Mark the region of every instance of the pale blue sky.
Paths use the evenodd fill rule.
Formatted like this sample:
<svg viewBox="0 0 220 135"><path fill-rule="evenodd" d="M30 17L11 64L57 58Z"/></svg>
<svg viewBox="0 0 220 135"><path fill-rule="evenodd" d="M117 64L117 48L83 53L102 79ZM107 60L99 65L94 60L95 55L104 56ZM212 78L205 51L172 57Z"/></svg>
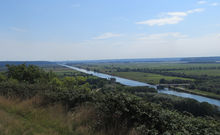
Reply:
<svg viewBox="0 0 220 135"><path fill-rule="evenodd" d="M142 58L178 57L205 56L220 56L220 0L186 0L182 1L172 0L0 0L0 60L73 60L96 59Z"/></svg>

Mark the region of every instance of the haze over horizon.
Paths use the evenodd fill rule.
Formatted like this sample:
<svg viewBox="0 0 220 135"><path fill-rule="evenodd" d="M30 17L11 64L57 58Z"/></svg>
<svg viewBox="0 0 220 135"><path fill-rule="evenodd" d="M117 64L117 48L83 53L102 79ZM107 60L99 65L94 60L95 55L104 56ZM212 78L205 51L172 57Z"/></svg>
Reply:
<svg viewBox="0 0 220 135"><path fill-rule="evenodd" d="M0 61L33 60L46 60L51 61L74 60L91 60L110 59L155 58L190 57L220 56L220 0L188 0L184 1L166 0L168 1L160 0L152 1L140 0L136 1L128 0L110 0L112 1L95 0L91 1L87 0L41 0L37 1L31 0L8 0L6 1L0 1L0 16L1 20L0 29Z"/></svg>

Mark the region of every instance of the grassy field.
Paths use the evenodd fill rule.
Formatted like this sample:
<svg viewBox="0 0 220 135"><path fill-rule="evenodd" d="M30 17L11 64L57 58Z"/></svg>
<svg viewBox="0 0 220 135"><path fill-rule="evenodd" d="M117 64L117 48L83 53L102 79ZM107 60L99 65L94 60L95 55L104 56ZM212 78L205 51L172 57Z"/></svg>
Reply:
<svg viewBox="0 0 220 135"><path fill-rule="evenodd" d="M205 68L216 67L220 67L220 64L213 63L215 64L209 63L206 64L202 63L127 63L125 64L117 64L114 66L118 66L124 68L145 68L162 69L186 69L194 67L195 68L201 67Z"/></svg>
<svg viewBox="0 0 220 135"><path fill-rule="evenodd" d="M159 84L160 79L172 80L176 79L187 80L193 81L193 79L191 79L179 77L166 76L162 75L149 73L135 72L114 72L111 74L121 77L128 78L130 79L139 81L148 83L153 84Z"/></svg>
<svg viewBox="0 0 220 135"><path fill-rule="evenodd" d="M88 66L93 69L103 69L115 67L126 68L134 69L139 68L144 68L161 69L186 69L194 67L195 68L201 67L206 68L215 67L220 68L220 63L163 63L157 62L159 63L98 63L84 64L80 64L80 66L88 67L86 66Z"/></svg>
<svg viewBox="0 0 220 135"><path fill-rule="evenodd" d="M220 69L211 69L213 70L207 69L209 70L183 70L175 71L171 71L169 72L183 73L187 75L201 75L216 76L220 76Z"/></svg>

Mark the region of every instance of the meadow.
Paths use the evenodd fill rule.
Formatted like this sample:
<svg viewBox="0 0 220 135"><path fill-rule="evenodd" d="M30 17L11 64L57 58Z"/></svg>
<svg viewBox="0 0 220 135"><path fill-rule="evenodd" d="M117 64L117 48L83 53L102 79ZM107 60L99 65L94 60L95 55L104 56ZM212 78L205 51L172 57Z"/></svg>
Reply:
<svg viewBox="0 0 220 135"><path fill-rule="evenodd" d="M139 68L144 68L161 69L182 69L199 68L210 68L214 67L216 68L220 68L220 63L195 63L177 62L134 62L128 63L130 62L125 63L121 62L122 63L98 63L80 64L75 64L73 65L88 66L89 64L90 68L97 68L101 69L109 67L113 67L128 68L134 69Z"/></svg>
<svg viewBox="0 0 220 135"><path fill-rule="evenodd" d="M159 84L161 79L165 79L169 81L172 80L176 79L183 80L188 80L193 81L193 79L186 78L180 77L167 76L163 75L150 73L134 72L112 72L112 75L114 75L125 78L129 78L130 79L139 81L144 82L151 84Z"/></svg>
<svg viewBox="0 0 220 135"><path fill-rule="evenodd" d="M209 69L205 70L185 70L171 71L169 72L183 73L187 75L197 75L202 76L200 75L214 76L220 76L220 69Z"/></svg>

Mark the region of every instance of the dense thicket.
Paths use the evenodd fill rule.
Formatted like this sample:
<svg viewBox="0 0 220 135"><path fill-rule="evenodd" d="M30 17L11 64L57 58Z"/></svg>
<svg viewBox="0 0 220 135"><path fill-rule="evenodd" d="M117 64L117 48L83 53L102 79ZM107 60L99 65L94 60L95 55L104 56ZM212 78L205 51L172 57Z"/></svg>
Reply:
<svg viewBox="0 0 220 135"><path fill-rule="evenodd" d="M164 108L171 110L176 110L180 112L186 112L195 116L210 116L215 117L219 119L220 118L220 114L219 109L217 106L214 106L206 102L201 102L201 103L193 99L187 98L182 98L170 95L153 93L136 93L134 94L140 97L141 97L149 102L153 102L154 103L159 104Z"/></svg>

